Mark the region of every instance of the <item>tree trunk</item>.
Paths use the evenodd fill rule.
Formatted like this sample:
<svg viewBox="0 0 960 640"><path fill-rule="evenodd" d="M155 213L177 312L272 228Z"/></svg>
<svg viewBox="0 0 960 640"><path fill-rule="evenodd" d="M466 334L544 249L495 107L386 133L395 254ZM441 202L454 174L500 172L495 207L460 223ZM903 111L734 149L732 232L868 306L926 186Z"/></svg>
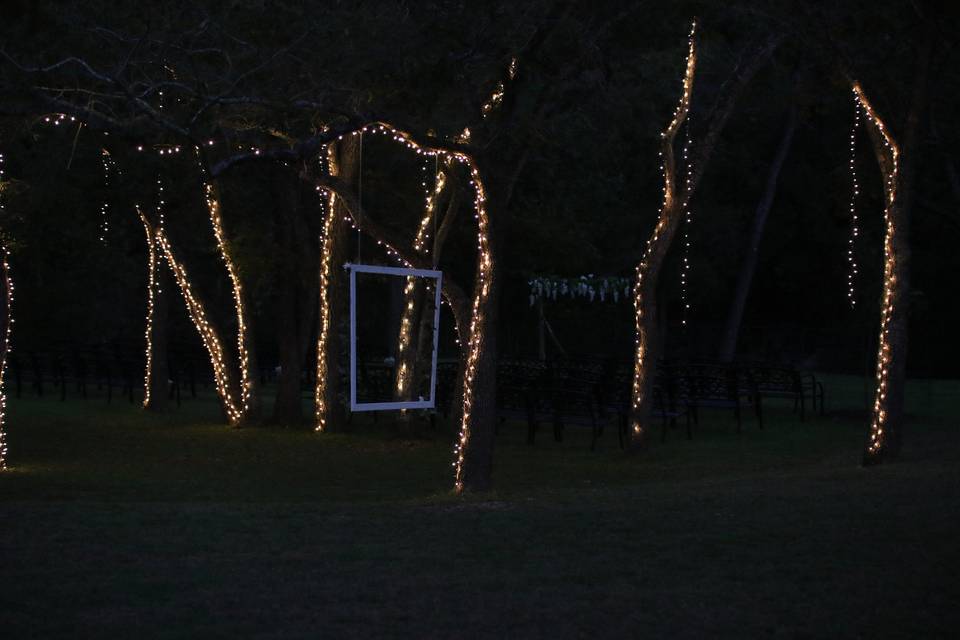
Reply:
<svg viewBox="0 0 960 640"><path fill-rule="evenodd" d="M634 300L637 332L634 359L629 445L632 451L644 446L654 400L652 392L657 361L661 354L662 334L659 321L657 300L659 277L666 256L683 216L684 211L697 187L720 136L744 88L772 54L780 41L780 35L772 36L749 54L746 62L737 66L706 117L706 132L701 143L695 146L692 156L692 171L688 171L685 182L679 185L673 145L677 133L688 114L697 57L693 31L691 32L683 92L673 118L661 138L661 152L664 176L664 198L657 224L647 243L637 270L637 282L634 289Z"/></svg>
<svg viewBox="0 0 960 640"><path fill-rule="evenodd" d="M457 489L462 492L482 492L492 489L492 473L494 440L497 417L496 406L496 380L498 355L497 340L501 286L499 276L491 270L489 277L489 288L487 296L480 304L479 329L484 337L475 366L472 395L469 399L470 415L468 444L460 451L463 456ZM476 287L482 286L478 278Z"/></svg>
<svg viewBox="0 0 960 640"><path fill-rule="evenodd" d="M175 285L167 269L157 268L155 276L155 283L153 297L153 313L150 322L150 343L151 347L149 381L149 401L144 404L144 408L153 412L163 412L168 407L170 384L168 333L170 303Z"/></svg>
<svg viewBox="0 0 960 640"><path fill-rule="evenodd" d="M346 219L350 213L341 198L331 194L328 200L329 227L322 251L326 253L328 268L325 277L328 286L321 285L321 308L319 320L321 337L318 341L318 363L316 389L318 430L342 430L346 424L346 393L342 382L348 375L349 333L349 282L343 267L348 260L348 236L350 227ZM348 185L356 183L360 153L360 143L357 136L348 136L332 145L329 156L329 174L338 178ZM322 339L326 344L319 347Z"/></svg>
<svg viewBox="0 0 960 640"><path fill-rule="evenodd" d="M790 109L782 136L769 171L764 192L755 212L746 254L741 265L735 291L728 313L719 355L722 361L728 362L734 360L743 315L757 265L760 245L766 224L776 193L780 173L793 141L799 118L797 105L793 104Z"/></svg>
<svg viewBox="0 0 960 640"><path fill-rule="evenodd" d="M887 128L870 106L858 85L854 87L868 115L869 129L878 161L885 179L886 208L885 212L884 269L884 289L882 301L879 346L876 368L877 386L869 441L864 452L863 463L869 465L896 459L901 452L904 417L908 339L911 248L909 243L910 221L917 162L920 123L926 109L930 61L932 54L934 31L929 24L918 58L912 97L905 128L903 148L899 152Z"/></svg>

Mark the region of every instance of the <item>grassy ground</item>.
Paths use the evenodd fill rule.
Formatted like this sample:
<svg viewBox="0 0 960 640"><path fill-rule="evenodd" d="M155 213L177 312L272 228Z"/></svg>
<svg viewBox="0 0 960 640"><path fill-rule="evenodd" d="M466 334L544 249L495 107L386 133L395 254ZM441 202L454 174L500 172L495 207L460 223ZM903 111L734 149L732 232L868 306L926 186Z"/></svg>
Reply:
<svg viewBox="0 0 960 640"><path fill-rule="evenodd" d="M413 440L361 423L349 435L321 435L289 429L229 430L219 424L213 399L191 401L167 417L146 416L127 404L26 399L9 400L10 471L0 475L0 632L5 637L427 637L923 637L956 635L960 528L960 435L957 431L960 382L917 382L910 389L911 418L903 462L869 470L857 465L865 434L863 382L837 376L827 381L829 416L802 424L785 408L770 408L763 432L749 419L739 436L725 414L706 415L692 443L676 432L642 456L627 458L618 451L614 432L605 433L597 452L589 452L587 434L573 432L561 446L543 435L535 448L524 446L522 428L504 427L498 440L495 493L466 500L451 497L451 436L443 433Z"/></svg>

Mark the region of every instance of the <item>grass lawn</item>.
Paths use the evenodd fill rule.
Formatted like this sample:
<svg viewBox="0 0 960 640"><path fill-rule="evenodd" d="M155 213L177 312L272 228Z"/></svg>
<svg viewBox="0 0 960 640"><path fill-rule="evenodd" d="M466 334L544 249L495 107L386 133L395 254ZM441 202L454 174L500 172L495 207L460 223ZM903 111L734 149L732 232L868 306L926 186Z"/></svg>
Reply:
<svg viewBox="0 0 960 640"><path fill-rule="evenodd" d="M324 434L283 428L231 430L219 423L213 398L189 401L167 416L145 415L127 403L26 398L9 400L8 437L12 469L0 476L0 637L554 637L956 637L960 628L960 431L960 382L915 382L911 387L904 461L867 470L857 466L866 431L862 379L830 376L826 381L829 415L802 423L784 407L769 406L762 432L749 417L740 436L726 413L704 415L692 442L678 430L637 458L621 454L611 429L591 454L588 434L572 429L564 443L555 444L544 429L535 448L525 446L523 428L504 425L497 442L494 494L461 499L450 496L452 431L411 440L359 420L350 434Z"/></svg>

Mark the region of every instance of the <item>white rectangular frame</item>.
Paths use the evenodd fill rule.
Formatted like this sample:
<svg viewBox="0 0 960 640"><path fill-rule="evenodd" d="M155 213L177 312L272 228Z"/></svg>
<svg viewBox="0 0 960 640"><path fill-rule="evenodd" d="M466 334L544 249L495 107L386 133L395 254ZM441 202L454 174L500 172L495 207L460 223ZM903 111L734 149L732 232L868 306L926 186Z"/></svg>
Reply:
<svg viewBox="0 0 960 640"><path fill-rule="evenodd" d="M349 284L350 290L350 407L353 412L394 410L405 409L431 409L435 407L436 378L438 353L439 320L441 300L442 272L438 270L432 270L353 264L347 263L344 267L350 274ZM428 400L385 402L357 402L357 369L356 302L356 273L366 273L406 277L432 278L436 280L435 297L435 310L433 322L433 342L432 349L430 394Z"/></svg>

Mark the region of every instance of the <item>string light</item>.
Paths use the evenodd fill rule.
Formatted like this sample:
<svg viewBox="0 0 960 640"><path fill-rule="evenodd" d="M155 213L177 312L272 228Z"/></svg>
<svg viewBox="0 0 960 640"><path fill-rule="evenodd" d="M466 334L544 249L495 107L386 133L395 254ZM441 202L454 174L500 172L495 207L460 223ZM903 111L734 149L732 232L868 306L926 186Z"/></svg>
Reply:
<svg viewBox="0 0 960 640"><path fill-rule="evenodd" d="M151 387L153 352L152 335L155 304L155 297L157 282L157 256L154 232L149 222L138 205L134 205L145 230L148 250L148 287L147 310L145 326L145 346L144 398L142 406L145 408L149 407L151 399Z"/></svg>
<svg viewBox="0 0 960 640"><path fill-rule="evenodd" d="M4 287L6 299L5 327L2 339L2 352L0 352L0 470L6 469L7 446L5 436L4 423L6 411L6 397L4 381L10 348L12 325L14 321L12 314L12 307L14 299L14 286L10 271L9 260L10 251L4 246L0 245L0 252L2 252L2 267L4 279ZM0 156L0 162L2 162L2 156Z"/></svg>
<svg viewBox="0 0 960 640"><path fill-rule="evenodd" d="M494 267L489 240L489 221L486 204L487 196L479 168L473 158L464 152L422 145L415 141L410 134L384 122L374 122L337 138L367 134L382 135L422 156L440 159L465 166L469 174L469 183L474 192L474 214L478 227L478 255L477 278L471 311L471 317L463 384L463 408L459 433L454 450L455 488L458 492L463 490L463 468L466 448L470 439L472 426L475 378L484 343L482 309L489 296ZM329 322L328 312L321 308L321 340L318 340L318 398L322 396L320 374L324 372L320 364L326 360L327 344L323 327ZM323 430L328 407L318 401L317 408L317 430ZM321 276L321 301L326 300L327 294L323 289L329 288L329 280ZM321 274L328 268L329 251L323 250ZM379 243L398 257L400 253L386 243ZM333 213L328 213L327 219L332 218Z"/></svg>
<svg viewBox="0 0 960 640"><path fill-rule="evenodd" d="M234 398L224 351L216 332L208 320L203 304L193 291L186 268L176 260L165 230L162 226L157 226L154 231L157 244L171 270L184 298L190 316L209 354L214 373L216 387L231 426L238 424L244 416L243 404Z"/></svg>
<svg viewBox="0 0 960 640"><path fill-rule="evenodd" d="M849 306L853 310L856 306L856 301L855 289L858 272L858 265L855 252L856 246L856 240L859 234L859 223L856 208L856 204L859 193L859 186L856 163L856 141L861 119L860 117L861 105L855 93L854 98L855 116L850 135L850 148L849 167L851 178L851 193L849 205L851 227L847 250L848 273L847 277L848 289L847 293Z"/></svg>
<svg viewBox="0 0 960 640"><path fill-rule="evenodd" d="M0 267L2 267L4 282L4 291L6 299L5 310L5 325L0 346L0 470L5 470L8 450L5 435L6 396L4 382L8 357L10 350L12 326L13 322L12 307L14 299L14 284L10 274L9 257L10 253L6 246L0 244L0 251L3 255L0 259ZM4 155L0 152L0 214L2 214L5 208L3 193L5 186L3 165L5 160Z"/></svg>
<svg viewBox="0 0 960 640"><path fill-rule="evenodd" d="M226 268L231 285L238 325L237 334L237 344L239 360L240 380L240 412L235 421L239 422L245 417L250 408L253 386L253 382L250 374L248 342L248 326L246 322L246 312L243 300L243 292L238 272L234 262L231 258L224 235L219 201L216 196L214 186L209 182L204 184L205 199L221 258Z"/></svg>
<svg viewBox="0 0 960 640"><path fill-rule="evenodd" d="M897 258L894 250L895 230L891 212L896 203L899 173L899 149L884 123L868 100L859 83L853 83L853 92L855 99L870 123L879 134L879 139L888 155L879 158L884 181L885 204L884 211L884 275L879 342L876 369L877 384L867 454L868 458L874 459L881 454L885 440L885 427L888 415L888 393L889 369L893 355L890 340L890 322L894 312L894 302L899 284L896 279Z"/></svg>
<svg viewBox="0 0 960 640"><path fill-rule="evenodd" d="M105 192L109 192L111 185L111 177L113 173L118 173L115 162L106 148L101 148L101 155ZM109 209L110 205L109 201L106 197L101 204L100 213L99 239L101 243L106 244L109 231Z"/></svg>
<svg viewBox="0 0 960 640"><path fill-rule="evenodd" d="M409 385L413 372L409 362L410 355L408 351L411 337L411 328L415 320L416 311L415 296L416 284L419 278L412 276L407 276L403 293L403 301L398 342L398 350L397 361L399 365L396 377L396 388L397 398L402 397L405 390ZM431 254L430 248L426 241L430 238L430 229L435 220L435 216L437 204L446 182L446 174L441 170L436 170L434 184L432 189L428 188L425 199L424 215L420 222L413 246L415 252L420 255L427 256ZM435 158L435 167L439 159Z"/></svg>
<svg viewBox="0 0 960 640"><path fill-rule="evenodd" d="M323 223L320 238L320 280L319 303L320 324L318 332L317 351L317 370L315 390L315 430L325 431L328 408L326 402L326 389L328 372L326 355L330 328L331 300L329 291L331 276L331 257L334 240L333 235L336 216L336 195L331 190L327 195L327 209L325 213L321 210ZM334 145L330 144L326 148L328 164L326 172L330 175L337 175L339 170ZM321 172L324 159L320 156Z"/></svg>
<svg viewBox="0 0 960 640"><path fill-rule="evenodd" d="M692 211L689 197L684 202L683 248L681 270L681 299L682 309L681 324L686 327L689 319L690 305L688 293L690 269L690 258L691 250L690 231L692 223ZM692 169L689 158L690 136L690 123L689 113L686 122L685 139L682 154L682 161L684 168L686 192L690 192L692 176Z"/></svg>
<svg viewBox="0 0 960 640"><path fill-rule="evenodd" d="M635 364L632 387L632 429L637 438L642 435L640 409L644 402L648 379L650 375L646 358L650 344L657 336L648 336L645 321L644 280L650 265L649 258L653 250L658 247L661 236L672 222L671 215L674 211L675 189L675 182L672 144L677 131L688 114L696 64L696 48L695 43L696 21L693 21L688 38L688 52L681 96L668 126L661 134L662 148L661 155L663 178L663 198L658 214L658 221L653 233L647 242L642 259L636 270L636 282L634 290L635 324L636 329Z"/></svg>
<svg viewBox="0 0 960 640"><path fill-rule="evenodd" d="M486 118L501 105L506 93L506 84L501 80L497 84L494 90L481 107L481 117ZM518 61L515 57L510 60L507 70L508 79L512 81L515 77L517 72ZM469 129L465 129L465 134L469 139Z"/></svg>

